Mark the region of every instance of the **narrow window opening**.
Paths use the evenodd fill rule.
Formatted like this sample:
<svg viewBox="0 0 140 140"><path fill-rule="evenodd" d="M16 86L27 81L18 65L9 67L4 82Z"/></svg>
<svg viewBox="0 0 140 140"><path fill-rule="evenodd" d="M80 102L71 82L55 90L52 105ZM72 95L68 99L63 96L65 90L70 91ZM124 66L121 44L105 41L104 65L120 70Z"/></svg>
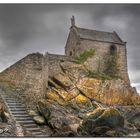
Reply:
<svg viewBox="0 0 140 140"><path fill-rule="evenodd" d="M70 51L70 56L72 56L72 51Z"/></svg>
<svg viewBox="0 0 140 140"><path fill-rule="evenodd" d="M116 46L115 45L111 45L110 48L110 54L113 55L116 53Z"/></svg>

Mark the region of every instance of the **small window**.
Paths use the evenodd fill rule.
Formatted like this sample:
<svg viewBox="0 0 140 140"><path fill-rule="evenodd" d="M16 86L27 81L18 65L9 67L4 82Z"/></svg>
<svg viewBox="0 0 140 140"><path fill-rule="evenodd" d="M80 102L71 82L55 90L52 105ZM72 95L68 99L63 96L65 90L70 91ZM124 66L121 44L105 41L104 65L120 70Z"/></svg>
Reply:
<svg viewBox="0 0 140 140"><path fill-rule="evenodd" d="M116 46L115 45L111 45L110 48L110 54L112 55L116 53Z"/></svg>
<svg viewBox="0 0 140 140"><path fill-rule="evenodd" d="M72 56L72 51L70 51L70 56Z"/></svg>

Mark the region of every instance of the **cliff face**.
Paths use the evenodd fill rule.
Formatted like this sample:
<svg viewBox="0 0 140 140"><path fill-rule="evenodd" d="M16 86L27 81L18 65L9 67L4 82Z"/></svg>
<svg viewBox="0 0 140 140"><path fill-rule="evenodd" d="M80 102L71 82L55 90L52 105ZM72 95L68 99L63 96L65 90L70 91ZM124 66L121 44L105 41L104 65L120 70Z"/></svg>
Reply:
<svg viewBox="0 0 140 140"><path fill-rule="evenodd" d="M61 67L61 72L49 77L48 89L46 95L46 99L40 100L38 102L38 112L47 120L48 126L52 128L53 133L52 136L112 136L110 137L117 136L130 136L132 135L139 136L139 133L137 129L134 124L129 124L128 115L130 119L134 114L138 114L140 110L136 107L139 101L139 96L131 86L123 81L119 79L115 80L100 80L96 78L92 78L88 76L88 71L83 65L79 64L69 61L59 62L60 69ZM135 106L135 111L134 108L134 104ZM134 112L131 111L134 110Z"/></svg>
<svg viewBox="0 0 140 140"><path fill-rule="evenodd" d="M104 80L100 80L96 78L92 78L88 76L88 73L83 65L67 61L68 62L61 62L60 64L62 71L58 74L51 77L49 82L50 84L50 89L52 85L53 87L53 92L56 88L56 92L65 100L69 100L69 96L71 98L80 94L81 94L92 100L95 100L102 103L110 105L128 105L133 104L138 96L138 95L134 89L128 84L122 80L120 79ZM67 96L68 93L68 98Z"/></svg>

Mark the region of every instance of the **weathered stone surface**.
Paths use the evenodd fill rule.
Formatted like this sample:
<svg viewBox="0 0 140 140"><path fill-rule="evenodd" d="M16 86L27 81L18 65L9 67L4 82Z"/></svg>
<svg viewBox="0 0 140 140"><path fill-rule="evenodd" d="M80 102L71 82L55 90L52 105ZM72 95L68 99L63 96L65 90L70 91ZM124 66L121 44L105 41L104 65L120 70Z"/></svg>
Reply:
<svg viewBox="0 0 140 140"><path fill-rule="evenodd" d="M33 119L38 125L42 125L45 124L45 120L44 117L40 116L34 116Z"/></svg>
<svg viewBox="0 0 140 140"><path fill-rule="evenodd" d="M72 114L71 110L70 110L67 108L62 106L57 103L53 103L53 104L44 100L45 101L39 101L38 106L40 107L38 107L40 112L46 119L50 127L53 128L54 131L62 133L63 131L67 133L67 132L71 132L72 133L73 131L74 135L77 131L77 127L78 128L81 122L81 119L80 119L73 114Z"/></svg>
<svg viewBox="0 0 140 140"><path fill-rule="evenodd" d="M80 94L75 98L76 103L79 107L80 108L85 109L91 107L92 105L91 101L86 97Z"/></svg>
<svg viewBox="0 0 140 140"><path fill-rule="evenodd" d="M69 76L63 73L58 73L60 74L55 75L53 78L54 81L63 88L65 89L70 88L70 86L74 85L73 84L69 77L67 77Z"/></svg>
<svg viewBox="0 0 140 140"><path fill-rule="evenodd" d="M117 72L119 76L121 76L124 81L129 82L129 79L127 71L127 66L126 49L126 45L125 43L121 44L117 44L109 41L105 42L103 42L113 33L104 33L99 32L99 36L97 35L98 33L98 31L84 29L78 28L74 26L75 27L70 28L70 32L68 38L65 49L66 55L72 57L79 57L81 53L82 53L87 50L94 49L95 51L95 56L91 58L89 58L85 64L88 69L97 71L100 67L101 72L102 71L106 68L106 60L111 54L111 49L112 45L113 45L115 49L114 53L117 54ZM114 39L114 35L116 36L116 32L115 34L114 32L112 38L108 40L112 40L113 37ZM96 39L99 37L100 38L97 42ZM104 41L100 41L102 37ZM94 40L92 39L93 35L95 39ZM107 34L106 37L103 37L106 34ZM82 38L81 35L81 30L82 32Z"/></svg>
<svg viewBox="0 0 140 140"><path fill-rule="evenodd" d="M22 101L29 110L29 114L33 117L37 124L44 124L48 125L49 135L56 136L75 136L79 135L94 136L123 136L126 134L119 132L123 129L129 130L129 132L136 129L133 134L137 134L136 130L140 130L140 122L138 113L133 116L131 115L136 112L130 107L130 112L124 108L122 106L130 105L131 106L140 103L140 97L136 94L136 90L130 86L127 70L126 55L126 48L125 43L120 40L115 33L101 33L101 38L106 40L107 36L114 35L122 42L116 45L117 42L106 42L91 40L87 40L96 31L92 31L78 28L72 27L66 47L66 55L68 56L62 55L48 54L44 55L39 53L30 54L7 69L0 74L0 83L7 83L8 87L4 87L6 91L13 89L15 90L16 97ZM96 76L90 77L89 70L92 74L93 70L101 72L105 71L107 63L106 60L116 53L117 55L116 66L117 72L114 74L119 76L118 79L112 78L112 80L100 80L103 78ZM80 62L74 57L78 57L83 51L91 49L91 48L95 49L95 57L88 58L86 62L80 64ZM6 121L9 116L0 104L0 116L1 122ZM83 38L76 33L80 30L82 31ZM128 120L130 123L124 123L124 119ZM112 108L111 105L117 108L116 109ZM113 54L111 52L114 47ZM121 105L121 109L117 106ZM99 39L96 33L95 36ZM38 111L36 114L36 107ZM39 116L40 113L43 116Z"/></svg>
<svg viewBox="0 0 140 140"><path fill-rule="evenodd" d="M127 131L120 129L122 130L110 130L106 132L105 136L110 137L125 137L127 135Z"/></svg>
<svg viewBox="0 0 140 140"><path fill-rule="evenodd" d="M139 96L137 94L133 92L133 88L131 87L123 81L118 79L119 80L106 80L104 81L92 78L84 77L83 79L82 77L77 85L77 86L83 93L84 94L91 99L94 99L105 104L114 105L131 105L139 102L138 101L136 98Z"/></svg>
<svg viewBox="0 0 140 140"><path fill-rule="evenodd" d="M107 126L100 126L98 127L97 127L93 130L92 135L95 136L93 135L98 136L104 136L105 135L107 131L111 130L112 129Z"/></svg>
<svg viewBox="0 0 140 140"><path fill-rule="evenodd" d="M98 127L102 127L106 126L110 128L123 128L124 126L124 119L117 110L112 108L107 108L109 109L97 109L91 114L86 118L84 119L80 128L79 127L79 131L83 131L83 130L87 132L89 134L93 134L94 131L95 133L95 128Z"/></svg>
<svg viewBox="0 0 140 140"><path fill-rule="evenodd" d="M38 115L35 111L31 110L29 110L28 113L30 116L37 116Z"/></svg>
<svg viewBox="0 0 140 140"><path fill-rule="evenodd" d="M70 81L71 79L73 83L75 83L80 79L78 78L83 77L87 75L87 70L83 65L76 63L68 61L64 61L66 62L60 63L60 64L65 73L67 74L70 79Z"/></svg>
<svg viewBox="0 0 140 140"><path fill-rule="evenodd" d="M0 104L0 122L7 122L9 117L10 117L8 113L6 112L5 111L4 105L1 103Z"/></svg>
<svg viewBox="0 0 140 140"><path fill-rule="evenodd" d="M46 102L45 100L41 100L38 102L38 106L37 107L40 114L47 120L49 119L50 115L50 109L51 105L50 102Z"/></svg>

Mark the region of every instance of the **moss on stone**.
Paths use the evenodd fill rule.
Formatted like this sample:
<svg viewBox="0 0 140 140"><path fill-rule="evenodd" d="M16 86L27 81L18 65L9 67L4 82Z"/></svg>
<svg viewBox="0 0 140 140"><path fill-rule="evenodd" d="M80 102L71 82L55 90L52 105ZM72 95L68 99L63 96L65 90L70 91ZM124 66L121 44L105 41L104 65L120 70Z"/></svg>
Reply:
<svg viewBox="0 0 140 140"><path fill-rule="evenodd" d="M105 110L101 108L97 108L97 109L92 112L91 111L88 115L87 113L88 117L86 118L94 120L98 118L104 111Z"/></svg>

